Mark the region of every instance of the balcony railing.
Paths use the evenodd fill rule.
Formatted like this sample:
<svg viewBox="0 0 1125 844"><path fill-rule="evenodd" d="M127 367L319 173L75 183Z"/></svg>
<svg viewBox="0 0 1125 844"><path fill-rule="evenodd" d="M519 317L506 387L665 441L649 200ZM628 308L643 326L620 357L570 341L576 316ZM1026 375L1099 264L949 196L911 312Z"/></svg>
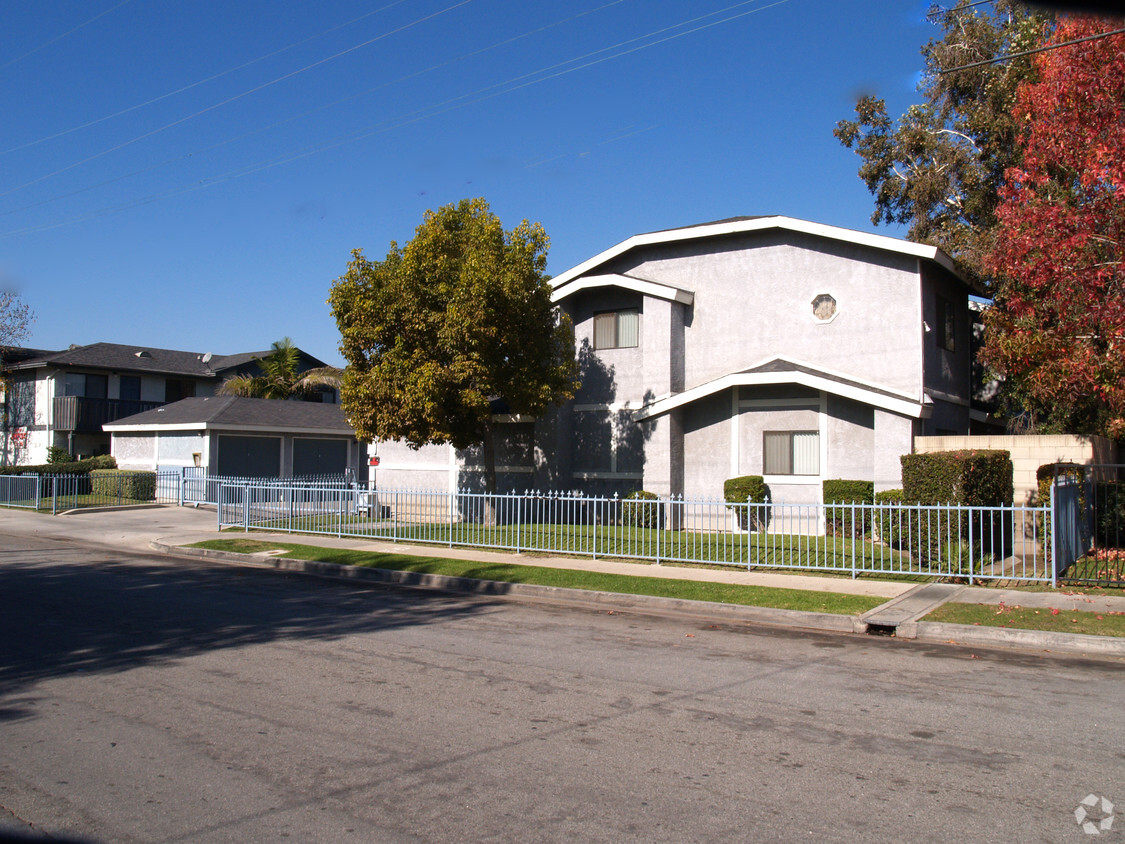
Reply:
<svg viewBox="0 0 1125 844"><path fill-rule="evenodd" d="M102 425L130 416L162 406L165 402L63 396L53 398L53 428L58 431L71 431L94 432L101 431Z"/></svg>

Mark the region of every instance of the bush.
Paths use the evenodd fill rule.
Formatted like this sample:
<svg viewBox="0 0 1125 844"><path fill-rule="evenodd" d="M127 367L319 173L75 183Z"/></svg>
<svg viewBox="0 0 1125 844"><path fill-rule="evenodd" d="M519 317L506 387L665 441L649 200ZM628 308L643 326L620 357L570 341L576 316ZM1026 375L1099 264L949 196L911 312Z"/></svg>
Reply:
<svg viewBox="0 0 1125 844"><path fill-rule="evenodd" d="M874 500L875 505L882 505L877 512L877 532L876 539L894 548L901 548L900 534L901 522L900 516L901 508L904 502L904 493L902 489L892 489L875 493Z"/></svg>
<svg viewBox="0 0 1125 844"><path fill-rule="evenodd" d="M156 473L148 471L122 471L114 469L102 470L90 471L91 492L96 496L142 501L150 501L155 499L156 483Z"/></svg>
<svg viewBox="0 0 1125 844"><path fill-rule="evenodd" d="M75 462L71 454L66 449L55 446L50 446L47 451L47 465L55 465Z"/></svg>
<svg viewBox="0 0 1125 844"><path fill-rule="evenodd" d="M1125 543L1125 484L1118 481L1103 481L1095 484L1093 489L1095 522L1094 527L1096 545L1101 548L1121 548Z"/></svg>
<svg viewBox="0 0 1125 844"><path fill-rule="evenodd" d="M906 455L901 457L905 503L910 504L992 507L1012 505L1014 494L1010 453L1003 450L964 450ZM986 516L954 511L924 511L919 513L919 521L908 542L910 552L921 565L928 565L935 561L948 564L952 571L968 572L973 559L992 554L995 548L1011 549L1012 524L1010 519L991 519ZM951 555L950 543L957 546L957 553ZM967 546L971 535L972 547Z"/></svg>
<svg viewBox="0 0 1125 844"><path fill-rule="evenodd" d="M659 529L663 522L662 513L663 507L657 494L642 490L631 492L622 502L622 524L630 527Z"/></svg>
<svg viewBox="0 0 1125 844"><path fill-rule="evenodd" d="M823 500L826 507L826 530L830 535L851 536L865 536L871 533L871 510L855 510L849 507L832 507L833 504L858 504L869 505L874 502L874 483L868 481L835 479L823 481Z"/></svg>
<svg viewBox="0 0 1125 844"><path fill-rule="evenodd" d="M769 504L771 498L769 488L762 476L751 475L727 479L724 483L724 500L728 502L737 515L740 529L756 531L765 529L768 525L770 518L769 508L764 506L752 506Z"/></svg>
<svg viewBox="0 0 1125 844"><path fill-rule="evenodd" d="M117 465L115 458L111 455L100 455L94 457L67 463L9 466L0 467L0 474L7 475L38 474L87 474L96 469L115 469Z"/></svg>

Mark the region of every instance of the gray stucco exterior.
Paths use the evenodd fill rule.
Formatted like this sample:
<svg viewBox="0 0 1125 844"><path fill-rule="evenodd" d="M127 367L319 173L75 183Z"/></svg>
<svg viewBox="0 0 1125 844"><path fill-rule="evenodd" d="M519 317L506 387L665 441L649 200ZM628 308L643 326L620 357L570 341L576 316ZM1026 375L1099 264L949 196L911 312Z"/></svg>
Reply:
<svg viewBox="0 0 1125 844"><path fill-rule="evenodd" d="M948 257L933 247L781 217L737 219L635 236L553 279L553 300L572 319L582 387L572 401L541 419L500 426L505 442L516 434L519 445L498 443L499 483L504 490L547 489L623 495L637 489L692 498L720 498L725 478L764 473L776 501L820 502L823 480L833 478L872 480L880 490L901 486L899 456L910 452L915 435L969 433L970 373L968 287ZM472 487L473 456L434 446L415 452L394 443L381 443L379 483L444 488ZM787 442L792 450L786 472L766 472L767 433L775 451Z"/></svg>
<svg viewBox="0 0 1125 844"><path fill-rule="evenodd" d="M765 474L776 501L820 502L822 480L833 478L872 480L878 490L900 486L899 456L911 451L914 435L969 431L970 385L968 286L947 257L932 247L779 217L745 218L634 237L554 279L554 299L573 321L584 386L566 419L575 443L594 443L573 473L576 481L600 480L620 493L639 488L692 498L720 496L724 479L745 474ZM597 348L595 319L627 308L639 313L639 337L627 348ZM765 434L777 437L789 432L801 457L787 472L766 472ZM601 420L608 413L625 414L634 424L617 424L612 435Z"/></svg>

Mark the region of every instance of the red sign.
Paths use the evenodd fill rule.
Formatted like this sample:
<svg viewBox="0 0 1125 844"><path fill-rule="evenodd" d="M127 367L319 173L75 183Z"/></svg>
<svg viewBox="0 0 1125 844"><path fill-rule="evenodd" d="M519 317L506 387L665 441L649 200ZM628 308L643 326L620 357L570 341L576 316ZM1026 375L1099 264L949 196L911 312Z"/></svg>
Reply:
<svg viewBox="0 0 1125 844"><path fill-rule="evenodd" d="M379 466L380 462L380 458L377 456L373 456L369 458L369 466L375 467Z"/></svg>
<svg viewBox="0 0 1125 844"><path fill-rule="evenodd" d="M13 445L20 446L26 445L28 432L26 427L19 427L13 430L12 437L11 437Z"/></svg>

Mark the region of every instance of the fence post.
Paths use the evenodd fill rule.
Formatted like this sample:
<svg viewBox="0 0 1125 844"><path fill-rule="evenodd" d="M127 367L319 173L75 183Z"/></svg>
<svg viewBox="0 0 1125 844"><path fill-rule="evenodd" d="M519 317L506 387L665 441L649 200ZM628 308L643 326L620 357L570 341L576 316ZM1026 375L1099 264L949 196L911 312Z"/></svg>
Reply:
<svg viewBox="0 0 1125 844"><path fill-rule="evenodd" d="M241 488L242 489L243 509L243 522L244 532L248 532L250 519L249 508L250 487L248 484L244 484Z"/></svg>
<svg viewBox="0 0 1125 844"><path fill-rule="evenodd" d="M1056 494L1058 487L1058 468L1056 467L1054 480L1051 485L1049 507L1051 511L1047 515L1050 531L1050 543L1044 543L1044 552L1051 570L1051 588L1057 588L1058 526L1056 522Z"/></svg>

